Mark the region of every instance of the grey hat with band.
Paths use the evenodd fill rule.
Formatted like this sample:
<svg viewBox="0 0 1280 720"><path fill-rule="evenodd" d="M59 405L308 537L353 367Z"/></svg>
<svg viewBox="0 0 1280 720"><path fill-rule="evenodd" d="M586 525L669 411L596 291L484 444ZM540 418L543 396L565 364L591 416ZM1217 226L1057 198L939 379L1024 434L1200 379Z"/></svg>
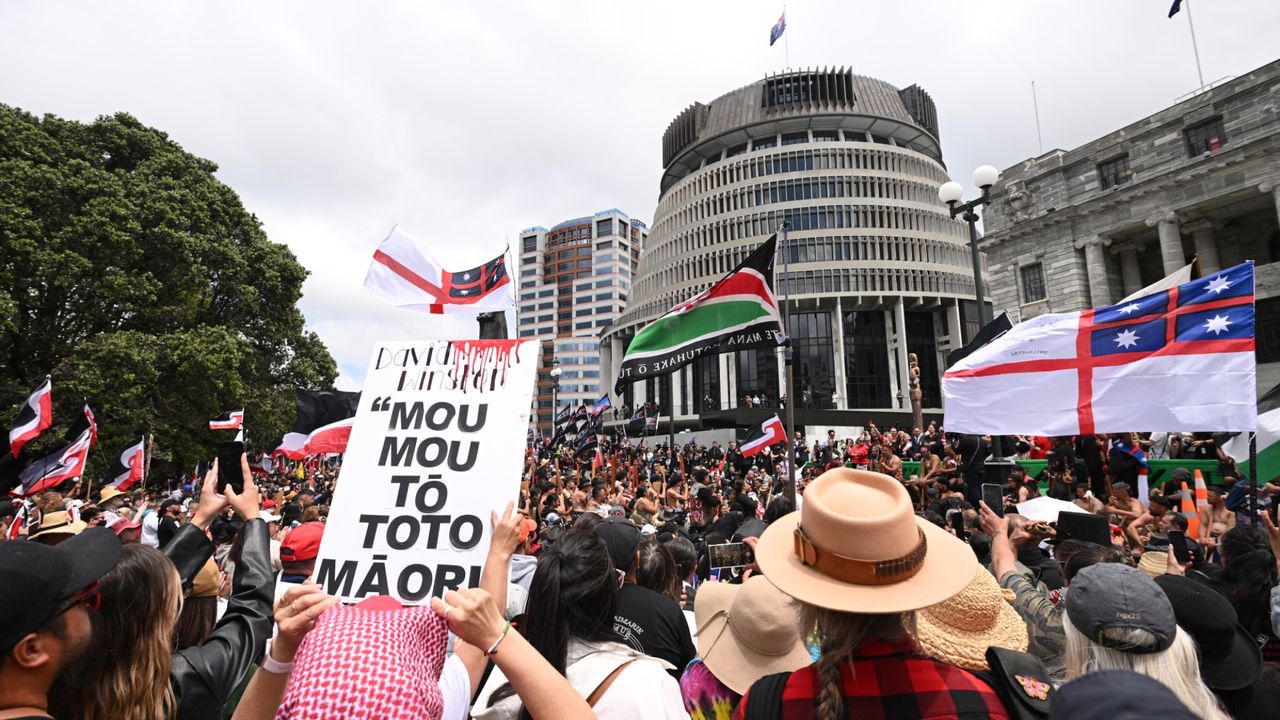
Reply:
<svg viewBox="0 0 1280 720"><path fill-rule="evenodd" d="M1081 570L1072 581L1066 602L1066 614L1075 628L1095 643L1125 652L1143 654L1164 651L1172 645L1177 631L1176 617L1169 599L1161 588L1140 570L1118 563L1100 563ZM1108 639L1102 633L1112 628L1145 630L1157 638L1154 645L1134 646Z"/></svg>

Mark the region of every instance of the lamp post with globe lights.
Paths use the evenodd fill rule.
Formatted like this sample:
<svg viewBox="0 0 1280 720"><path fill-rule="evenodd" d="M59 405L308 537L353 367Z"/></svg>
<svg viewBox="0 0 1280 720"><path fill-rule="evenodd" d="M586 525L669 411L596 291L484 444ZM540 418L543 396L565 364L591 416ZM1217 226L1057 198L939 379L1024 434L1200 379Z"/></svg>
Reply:
<svg viewBox="0 0 1280 720"><path fill-rule="evenodd" d="M983 165L974 170L973 183L982 191L980 196L966 203L960 203L963 196L963 189L959 182L951 181L945 182L938 190L939 199L948 205L950 214L953 219L959 216L968 223L975 288L975 296L978 309L979 327L985 326L991 319L987 310L985 300L985 288L982 277L976 225L980 218L975 211L978 207L990 204L990 188L999 178L999 171L991 165Z"/></svg>
<svg viewBox="0 0 1280 720"><path fill-rule="evenodd" d="M968 224L979 328L985 327L991 320L986 304L984 283L982 277L976 225L979 219L977 208L990 204L990 189L999 178L999 171L992 165L982 165L975 169L972 176L973 184L980 189L982 195L968 202L962 203L963 187L956 181L947 181L938 190L938 198L949 206L950 215L953 219L959 216ZM1004 460L1001 437L993 434L991 440L991 460L986 463L986 482L1004 484L1014 465Z"/></svg>

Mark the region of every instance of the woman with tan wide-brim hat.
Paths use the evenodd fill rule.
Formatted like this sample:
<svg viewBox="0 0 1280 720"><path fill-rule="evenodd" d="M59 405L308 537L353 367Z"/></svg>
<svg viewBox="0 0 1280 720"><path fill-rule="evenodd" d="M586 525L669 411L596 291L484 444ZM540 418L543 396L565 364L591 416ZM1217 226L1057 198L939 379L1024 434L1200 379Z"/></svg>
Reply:
<svg viewBox="0 0 1280 720"><path fill-rule="evenodd" d="M800 631L796 604L763 576L755 575L738 584L707 582L700 586L695 610L697 658L687 665L679 680L685 706L691 717L715 718L727 715L756 680L766 675L796 670L810 664L811 657Z"/></svg>
<svg viewBox="0 0 1280 720"><path fill-rule="evenodd" d="M778 519L762 534L756 549L757 563L768 580L799 603L804 631L812 627L819 637L821 656L818 662L790 674L782 688L779 717L815 717L821 720L850 717L937 718L1004 718L1008 716L993 689L965 670L922 656L915 640L916 611L937 604L965 590L980 569L969 547L942 529L916 516L906 489L897 481L883 474L834 467L807 486L802 509ZM754 684L737 711L742 717L756 692L763 702L770 677Z"/></svg>

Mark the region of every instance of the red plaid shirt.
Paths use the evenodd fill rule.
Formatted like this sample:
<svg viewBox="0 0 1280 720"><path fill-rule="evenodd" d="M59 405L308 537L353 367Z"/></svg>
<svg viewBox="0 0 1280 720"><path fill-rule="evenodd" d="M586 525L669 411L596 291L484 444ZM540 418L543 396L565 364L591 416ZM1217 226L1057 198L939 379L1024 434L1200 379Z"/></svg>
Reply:
<svg viewBox="0 0 1280 720"><path fill-rule="evenodd" d="M844 665L841 670L847 716L861 720L905 720L918 719L941 720L979 720L988 718L1006 720L1009 716L992 688L969 672L919 655L913 644L907 641L867 643L860 647L853 661ZM812 718L821 687L815 665L791 673L783 691L781 720L807 720ZM743 720L749 694L737 705L734 720Z"/></svg>

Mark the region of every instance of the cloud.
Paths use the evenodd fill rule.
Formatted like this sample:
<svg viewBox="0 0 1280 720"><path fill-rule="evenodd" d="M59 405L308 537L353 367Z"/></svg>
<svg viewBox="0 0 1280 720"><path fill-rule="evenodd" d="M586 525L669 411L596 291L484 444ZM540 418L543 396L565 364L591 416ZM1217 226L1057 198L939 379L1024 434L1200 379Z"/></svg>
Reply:
<svg viewBox="0 0 1280 720"><path fill-rule="evenodd" d="M782 69L787 54L793 67L838 65L903 86L919 82L937 101L945 157L954 177L967 184L971 168L986 162L1004 168L1038 153L1029 82L1037 81L1044 148L1071 148L1161 109L1197 86L1185 13L1166 20L1167 4L1083 0L1069 5L1002 0L995 2L808 3L790 6L785 41L768 48L767 36L782 6L760 0L621 3L575 1L464 3L291 1L194 3L9 0L0 19L0 102L82 120L127 110L220 166L219 177L236 189L275 241L288 244L310 271L301 308L338 360L343 387L357 386L376 340L473 335L473 325L456 319L422 318L367 297L361 286L371 250L395 222L430 242L444 263L473 264L498 252L522 230L615 207L649 223L659 192L661 134L677 112ZM1219 0L1194 7L1206 80L1243 73L1272 60L1280 41L1280 6L1267 0Z"/></svg>

